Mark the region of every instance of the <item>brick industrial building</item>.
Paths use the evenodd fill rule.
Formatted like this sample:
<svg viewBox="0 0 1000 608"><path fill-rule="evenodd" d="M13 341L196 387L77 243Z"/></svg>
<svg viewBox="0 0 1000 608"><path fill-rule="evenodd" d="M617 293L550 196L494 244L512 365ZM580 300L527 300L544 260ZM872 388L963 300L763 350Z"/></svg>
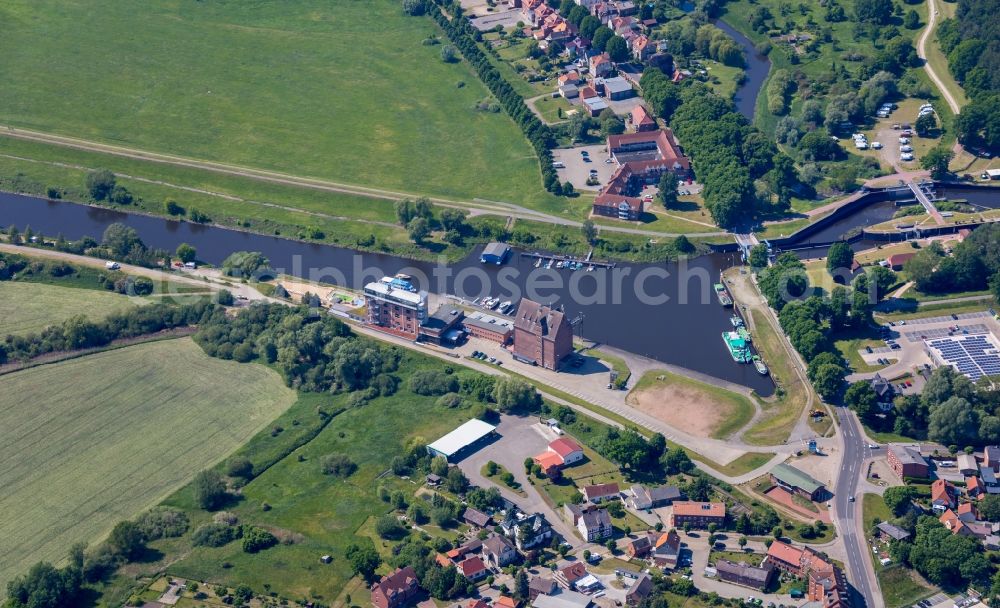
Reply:
<svg viewBox="0 0 1000 608"><path fill-rule="evenodd" d="M520 302L514 321L514 357L520 361L532 363L547 369L556 370L563 359L573 351L573 330L563 312L540 304L524 297Z"/></svg>
<svg viewBox="0 0 1000 608"><path fill-rule="evenodd" d="M644 184L656 184L665 171L672 171L681 176L687 176L691 166L675 142L672 132L668 128L609 136L607 142L608 153L619 166L595 200L592 208L593 214L633 221L639 220L643 211L643 201L637 196Z"/></svg>

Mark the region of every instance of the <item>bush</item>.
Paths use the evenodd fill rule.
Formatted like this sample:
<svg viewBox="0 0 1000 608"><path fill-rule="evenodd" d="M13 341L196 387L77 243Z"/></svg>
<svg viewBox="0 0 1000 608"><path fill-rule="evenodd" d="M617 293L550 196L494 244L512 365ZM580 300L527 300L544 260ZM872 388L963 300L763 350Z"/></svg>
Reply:
<svg viewBox="0 0 1000 608"><path fill-rule="evenodd" d="M356 471L357 465L344 454L329 454L321 458L321 469L324 474L344 478L348 477Z"/></svg>
<svg viewBox="0 0 1000 608"><path fill-rule="evenodd" d="M410 391L420 395L442 395L457 392L459 387L457 379L453 375L437 370L419 370L410 377L409 384Z"/></svg>
<svg viewBox="0 0 1000 608"><path fill-rule="evenodd" d="M200 507L206 510L215 510L222 506L228 498L225 482L222 477L218 472L211 470L207 470L198 474L193 481L196 501Z"/></svg>
<svg viewBox="0 0 1000 608"><path fill-rule="evenodd" d="M462 400L460 395L452 391L441 396L437 401L437 405L449 408L456 408L462 406Z"/></svg>
<svg viewBox="0 0 1000 608"><path fill-rule="evenodd" d="M266 529L256 526L244 526L243 533L242 550L247 553L256 553L271 547L277 544L277 538Z"/></svg>
<svg viewBox="0 0 1000 608"><path fill-rule="evenodd" d="M253 466L249 459L242 457L237 457L232 459L227 463L226 472L227 476L250 480L253 476Z"/></svg>
<svg viewBox="0 0 1000 608"><path fill-rule="evenodd" d="M189 520L187 515L182 511L168 507L157 507L140 515L136 520L136 524L146 539L151 541L163 538L172 538L182 536L189 529Z"/></svg>
<svg viewBox="0 0 1000 608"><path fill-rule="evenodd" d="M196 529L192 535L192 543L196 546L219 547L223 546L236 539L239 538L241 529L237 526L233 526L222 523L209 523L203 525Z"/></svg>
<svg viewBox="0 0 1000 608"><path fill-rule="evenodd" d="M403 537L406 533L406 531L397 518L389 513L378 518L375 524L375 530L379 537L389 540L397 540Z"/></svg>
<svg viewBox="0 0 1000 608"><path fill-rule="evenodd" d="M111 194L116 184L115 174L108 170L98 170L89 173L86 180L86 184L88 191L93 198L98 201L107 199Z"/></svg>

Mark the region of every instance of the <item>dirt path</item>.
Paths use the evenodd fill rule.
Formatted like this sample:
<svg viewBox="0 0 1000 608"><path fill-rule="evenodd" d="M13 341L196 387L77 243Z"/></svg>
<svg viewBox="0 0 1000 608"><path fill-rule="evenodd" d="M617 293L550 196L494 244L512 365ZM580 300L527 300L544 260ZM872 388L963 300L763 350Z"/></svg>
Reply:
<svg viewBox="0 0 1000 608"><path fill-rule="evenodd" d="M917 42L917 53L919 57L925 61L924 67L929 76L943 96L954 114L956 115L960 113L960 106L950 92L943 81L935 71L927 59L926 46L927 42L935 28L938 14L938 10L934 0L928 0L928 23Z"/></svg>
<svg viewBox="0 0 1000 608"><path fill-rule="evenodd" d="M0 135L12 138L32 141L69 148L118 156L143 161L201 170L284 185L393 201L409 198L416 198L423 195L348 184L317 178L297 176L269 170L256 169L223 163L159 153L18 128L8 125L0 125ZM499 215L575 227L581 226L582 222L563 218L530 209L516 204L496 201L463 201L433 197L425 197L436 205L467 210L474 215ZM599 230L604 231L643 235L654 237L677 237L680 233L668 233L632 228L602 225ZM691 237L705 237L726 235L726 230L701 233L692 233L685 235Z"/></svg>

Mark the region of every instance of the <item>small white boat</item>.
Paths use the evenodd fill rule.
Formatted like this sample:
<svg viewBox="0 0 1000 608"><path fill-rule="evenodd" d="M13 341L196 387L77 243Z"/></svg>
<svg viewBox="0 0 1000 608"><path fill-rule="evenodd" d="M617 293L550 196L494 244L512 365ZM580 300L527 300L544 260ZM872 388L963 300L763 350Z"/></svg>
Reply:
<svg viewBox="0 0 1000 608"><path fill-rule="evenodd" d="M542 258L538 258L535 263L534 266L536 268L540 267L542 263Z"/></svg>

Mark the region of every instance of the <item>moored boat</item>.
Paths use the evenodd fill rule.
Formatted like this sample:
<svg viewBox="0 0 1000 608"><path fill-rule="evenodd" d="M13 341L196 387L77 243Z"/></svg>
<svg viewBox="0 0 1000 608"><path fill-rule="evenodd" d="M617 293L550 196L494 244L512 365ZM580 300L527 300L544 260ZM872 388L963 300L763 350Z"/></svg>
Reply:
<svg viewBox="0 0 1000 608"><path fill-rule="evenodd" d="M721 305L725 307L733 307L733 301L728 292L723 284L718 283L714 285L714 289L718 300Z"/></svg>
<svg viewBox="0 0 1000 608"><path fill-rule="evenodd" d="M752 360L757 372L761 375L766 375L770 372L767 367L762 360L759 355L754 355Z"/></svg>

